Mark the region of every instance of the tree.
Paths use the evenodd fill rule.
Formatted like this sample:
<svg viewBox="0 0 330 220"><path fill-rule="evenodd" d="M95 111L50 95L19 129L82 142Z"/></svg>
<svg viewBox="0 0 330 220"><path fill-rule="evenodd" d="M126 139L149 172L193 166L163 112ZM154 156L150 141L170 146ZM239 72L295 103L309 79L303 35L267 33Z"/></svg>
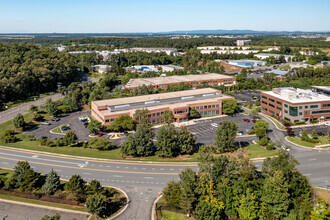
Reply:
<svg viewBox="0 0 330 220"><path fill-rule="evenodd" d="M63 138L63 140L62 140L65 145L71 145L75 144L78 138L77 137L75 133L70 130L67 132L66 132L65 136Z"/></svg>
<svg viewBox="0 0 330 220"><path fill-rule="evenodd" d="M195 190L197 186L197 176L195 172L190 168L186 168L184 171L179 174L180 179L179 183L182 190L182 199L180 205L181 208L187 212L192 213L192 210L196 207L197 197Z"/></svg>
<svg viewBox="0 0 330 220"><path fill-rule="evenodd" d="M259 140L266 136L266 132L269 125L268 122L264 121L265 120L258 119L255 124L254 129L255 132L257 137L259 138Z"/></svg>
<svg viewBox="0 0 330 220"><path fill-rule="evenodd" d="M177 132L177 144L178 144L180 148L181 154L192 154L194 151L194 145L196 140L187 127L181 125Z"/></svg>
<svg viewBox="0 0 330 220"><path fill-rule="evenodd" d="M148 116L149 110L147 109L138 109L137 111L136 109L135 116L135 120L139 123L140 123L144 124L148 122Z"/></svg>
<svg viewBox="0 0 330 220"><path fill-rule="evenodd" d="M290 200L289 202L288 184L284 176L283 172L277 170L272 173L268 174L265 180L263 187L263 192L261 197L261 201L264 202L268 210L270 211L274 218L279 219L281 219L288 215L289 204Z"/></svg>
<svg viewBox="0 0 330 220"><path fill-rule="evenodd" d="M31 105L29 109L29 112L33 113L37 113L39 109L38 106L32 105Z"/></svg>
<svg viewBox="0 0 330 220"><path fill-rule="evenodd" d="M59 113L58 108L58 106L56 102L52 102L52 101L47 105L46 109L48 114L51 115L55 116Z"/></svg>
<svg viewBox="0 0 330 220"><path fill-rule="evenodd" d="M216 131L215 142L215 144L218 148L221 153L226 152L231 152L235 150L235 142L236 132L238 131L239 127L232 121L224 121L221 126L218 127Z"/></svg>
<svg viewBox="0 0 330 220"><path fill-rule="evenodd" d="M107 217L107 209L109 205L108 204L107 198L103 195L99 194L92 194L94 195L89 195L86 200L86 206L88 210L89 213L95 214L100 217Z"/></svg>
<svg viewBox="0 0 330 220"><path fill-rule="evenodd" d="M135 120L133 119L128 115L121 115L112 122L106 127L111 131L120 132L133 130L135 126Z"/></svg>
<svg viewBox="0 0 330 220"><path fill-rule="evenodd" d="M318 138L318 135L316 131L315 130L314 128L311 134L311 137L315 140L319 139Z"/></svg>
<svg viewBox="0 0 330 220"><path fill-rule="evenodd" d="M49 172L46 178L44 185L42 187L42 191L43 193L48 195L52 195L59 189L60 185L60 178L56 172L52 169L51 172Z"/></svg>
<svg viewBox="0 0 330 220"><path fill-rule="evenodd" d="M196 117L200 114L198 112L195 108L191 108L189 112L189 116L192 118Z"/></svg>
<svg viewBox="0 0 330 220"><path fill-rule="evenodd" d="M94 179L95 180L92 180L89 184L88 186L87 184L87 190L88 194L92 194L91 195L93 194L102 193L102 192L104 189L101 185L99 181Z"/></svg>
<svg viewBox="0 0 330 220"><path fill-rule="evenodd" d="M178 144L176 135L176 131L173 125L164 125L159 129L158 133L156 147L157 145L157 155L161 156L162 157L173 157L177 156L180 152L180 149Z"/></svg>
<svg viewBox="0 0 330 220"><path fill-rule="evenodd" d="M105 138L91 138L88 144L89 147L94 149L101 150L111 150L113 147L112 142L108 140Z"/></svg>
<svg viewBox="0 0 330 220"><path fill-rule="evenodd" d="M231 114L235 113L238 108L238 105L236 100L234 99L225 99L227 100L223 100L222 105L222 110L223 114Z"/></svg>
<svg viewBox="0 0 330 220"><path fill-rule="evenodd" d="M258 106L260 105L260 103L258 99L255 101L255 105Z"/></svg>
<svg viewBox="0 0 330 220"><path fill-rule="evenodd" d="M125 155L129 155L137 157L145 156L149 156L153 154L154 152L154 146L153 139L155 135L153 131L150 126L146 123L141 123L137 125L137 128L135 133L128 136L128 140L123 143L121 147L121 152Z"/></svg>
<svg viewBox="0 0 330 220"><path fill-rule="evenodd" d="M239 202L240 202L240 204L238 208L238 211L240 218L248 220L251 220L258 219L259 213L259 208L260 206L258 202L257 197L252 191L251 189L248 189L245 195L242 195L242 197Z"/></svg>
<svg viewBox="0 0 330 220"><path fill-rule="evenodd" d="M169 125L174 121L174 117L172 112L168 110L166 110L162 116L161 116L164 123L168 124Z"/></svg>
<svg viewBox="0 0 330 220"><path fill-rule="evenodd" d="M92 118L91 118L90 122L87 127L87 128L91 133L95 134L100 131L101 127L102 129L102 124L98 121Z"/></svg>
<svg viewBox="0 0 330 220"><path fill-rule="evenodd" d="M180 207L181 199L182 195L182 191L180 187L180 184L176 182L173 180L172 180L168 182L166 186L163 190L163 194L164 198L168 204L169 204L176 207Z"/></svg>
<svg viewBox="0 0 330 220"><path fill-rule="evenodd" d="M223 206L219 207L214 203L211 201L204 199L202 199L198 204L195 211L194 216L196 220L219 220L224 219L222 209L223 211Z"/></svg>
<svg viewBox="0 0 330 220"><path fill-rule="evenodd" d="M24 179L24 175L26 171L30 169L30 166L28 162L26 161L18 161L16 167L15 165L13 177L15 179L16 185L15 187L20 187L20 186Z"/></svg>
<svg viewBox="0 0 330 220"><path fill-rule="evenodd" d="M72 194L75 199L79 201L83 201L85 196L86 182L82 179L80 175L72 175L70 179L65 185L65 190L66 190Z"/></svg>
<svg viewBox="0 0 330 220"><path fill-rule="evenodd" d="M13 120L13 121L15 128L20 128L24 127L26 123L25 122L24 118L22 114L18 114Z"/></svg>
<svg viewBox="0 0 330 220"><path fill-rule="evenodd" d="M5 131L1 134L0 139L6 143L13 143L17 141L17 139L15 135L14 131L10 130L7 130Z"/></svg>
<svg viewBox="0 0 330 220"><path fill-rule="evenodd" d="M36 172L31 168L24 172L23 180L21 183L19 188L24 191L29 191L31 192L42 187L41 174L37 172Z"/></svg>
<svg viewBox="0 0 330 220"><path fill-rule="evenodd" d="M268 144L268 140L267 137L262 137L259 142L260 145L262 146L266 146Z"/></svg>

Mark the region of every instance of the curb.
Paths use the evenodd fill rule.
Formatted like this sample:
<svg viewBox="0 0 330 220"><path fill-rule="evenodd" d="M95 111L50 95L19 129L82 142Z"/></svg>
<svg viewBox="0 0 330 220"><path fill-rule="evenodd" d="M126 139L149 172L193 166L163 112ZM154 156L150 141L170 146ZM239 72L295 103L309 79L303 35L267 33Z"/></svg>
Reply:
<svg viewBox="0 0 330 220"><path fill-rule="evenodd" d="M288 139L288 135L287 137L286 135L285 140L294 145L298 147L299 147L311 150L329 150L327 149L319 148L313 147L315 148L307 147L303 146L295 143L289 140Z"/></svg>
<svg viewBox="0 0 330 220"><path fill-rule="evenodd" d="M156 206L156 205L159 200L163 195L162 194L158 197L157 197L153 204L152 209L151 216L151 220L155 220Z"/></svg>

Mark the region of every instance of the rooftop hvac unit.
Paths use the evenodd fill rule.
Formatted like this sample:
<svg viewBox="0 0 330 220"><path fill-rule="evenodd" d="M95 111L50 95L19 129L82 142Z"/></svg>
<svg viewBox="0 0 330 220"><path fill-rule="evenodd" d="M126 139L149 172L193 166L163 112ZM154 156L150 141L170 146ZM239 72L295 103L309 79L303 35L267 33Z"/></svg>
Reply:
<svg viewBox="0 0 330 220"><path fill-rule="evenodd" d="M153 100L154 101L147 101L143 104L147 105L150 104L159 103L161 101L157 101Z"/></svg>
<svg viewBox="0 0 330 220"><path fill-rule="evenodd" d="M181 97L182 100L186 99L190 99L195 97L193 96L187 96L185 97Z"/></svg>
<svg viewBox="0 0 330 220"><path fill-rule="evenodd" d="M216 95L213 93L209 93L211 94L203 94L203 97Z"/></svg>
<svg viewBox="0 0 330 220"><path fill-rule="evenodd" d="M115 109L119 108L123 108L131 106L129 104L125 104L123 105L114 106Z"/></svg>

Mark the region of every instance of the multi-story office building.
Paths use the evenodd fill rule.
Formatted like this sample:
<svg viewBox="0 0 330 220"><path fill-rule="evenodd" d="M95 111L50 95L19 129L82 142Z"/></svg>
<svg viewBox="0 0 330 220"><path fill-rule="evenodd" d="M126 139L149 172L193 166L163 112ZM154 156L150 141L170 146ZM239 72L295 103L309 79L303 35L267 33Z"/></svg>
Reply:
<svg viewBox="0 0 330 220"><path fill-rule="evenodd" d="M148 109L148 119L150 124L158 124L162 122L161 116L162 116L166 110L173 112L175 122L183 122L188 120L190 109L196 109L200 116L215 116L222 115L222 101L226 99L233 99L233 97L221 94L221 91L211 88L206 88L202 89L198 89L175 92L155 94L149 95L130 97L96 101L92 101L91 106L91 116L95 119L99 121L104 125L108 125L121 115L128 115L133 118L135 117L136 110L143 109Z"/></svg>
<svg viewBox="0 0 330 220"><path fill-rule="evenodd" d="M271 91L261 92L261 112L265 113L269 115L275 115L287 120L293 123L300 121L304 121L308 123L312 120L324 121L325 120L330 120L330 96L325 93L318 92L314 92L311 90L296 89L291 87L285 87L281 88L275 88Z"/></svg>
<svg viewBox="0 0 330 220"><path fill-rule="evenodd" d="M181 83L190 84L194 87L200 85L204 82L210 85L218 85L231 86L236 84L236 77L219 74L213 73L208 74L202 74L184 75L166 76L147 78L138 78L130 79L128 83L125 86L126 89L133 91L144 85L148 86L152 86L156 90L158 89L165 90L168 85L180 84Z"/></svg>

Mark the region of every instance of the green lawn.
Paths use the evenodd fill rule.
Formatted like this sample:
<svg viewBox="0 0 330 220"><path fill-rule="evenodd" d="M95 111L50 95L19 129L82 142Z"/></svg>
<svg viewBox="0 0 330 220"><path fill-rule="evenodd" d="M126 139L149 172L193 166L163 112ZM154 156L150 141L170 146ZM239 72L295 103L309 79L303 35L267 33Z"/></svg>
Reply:
<svg viewBox="0 0 330 220"><path fill-rule="evenodd" d="M283 65L278 67L280 68L278 69L289 70L292 68L288 65Z"/></svg>
<svg viewBox="0 0 330 220"><path fill-rule="evenodd" d="M69 126L68 124L63 124L51 130L51 132L56 133L62 134L63 133L68 132L66 131L62 132L60 128L64 126L70 127Z"/></svg>
<svg viewBox="0 0 330 220"><path fill-rule="evenodd" d="M287 137L288 140L296 144L307 147L313 148L317 145L316 144L304 141L303 141L298 137L294 136L296 137ZM326 136L322 136L324 137L319 137L320 142L321 141L319 145L321 145L330 144L330 138Z"/></svg>
<svg viewBox="0 0 330 220"><path fill-rule="evenodd" d="M279 122L275 119L267 115L263 114L263 115L276 124L276 125L279 129L286 130L286 127L284 126Z"/></svg>
<svg viewBox="0 0 330 220"><path fill-rule="evenodd" d="M313 191L316 197L318 197L322 198L328 203L330 203L330 190L322 189L313 187Z"/></svg>
<svg viewBox="0 0 330 220"><path fill-rule="evenodd" d="M178 220L187 219L189 218L185 215L183 210L172 206L167 204L165 199L163 198L165 197L161 197L158 201L156 205L156 208L159 218L160 216L162 220Z"/></svg>
<svg viewBox="0 0 330 220"><path fill-rule="evenodd" d="M253 145L248 145L247 148L248 156L250 159L253 158L267 157L276 155L278 153L278 149L277 149L270 151L263 148L258 144L251 144Z"/></svg>

